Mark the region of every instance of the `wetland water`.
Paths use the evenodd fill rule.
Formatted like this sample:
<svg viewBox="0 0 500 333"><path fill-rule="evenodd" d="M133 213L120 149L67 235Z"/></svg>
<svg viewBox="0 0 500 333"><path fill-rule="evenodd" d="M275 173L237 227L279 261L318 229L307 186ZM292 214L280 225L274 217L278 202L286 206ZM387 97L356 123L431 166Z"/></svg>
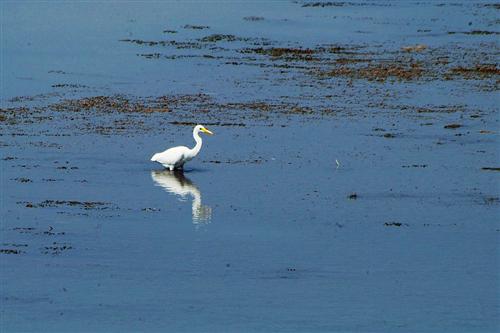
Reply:
<svg viewBox="0 0 500 333"><path fill-rule="evenodd" d="M5 1L1 3L0 222L0 332L495 332L499 327L499 212L498 23L498 3L465 1L239 2L27 2ZM200 122L216 134L204 138L202 152L180 173L171 173L149 160L152 154L175 145L193 145L192 126Z"/></svg>

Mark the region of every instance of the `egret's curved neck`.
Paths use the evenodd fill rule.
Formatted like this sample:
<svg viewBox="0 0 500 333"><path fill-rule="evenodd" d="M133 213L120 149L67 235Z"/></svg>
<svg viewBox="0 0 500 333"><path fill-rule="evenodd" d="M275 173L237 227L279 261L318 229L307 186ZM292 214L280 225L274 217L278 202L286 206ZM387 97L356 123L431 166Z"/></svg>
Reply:
<svg viewBox="0 0 500 333"><path fill-rule="evenodd" d="M198 132L194 130L193 133L194 140L196 141L196 145L191 149L191 157L195 157L199 152L202 146L202 140Z"/></svg>

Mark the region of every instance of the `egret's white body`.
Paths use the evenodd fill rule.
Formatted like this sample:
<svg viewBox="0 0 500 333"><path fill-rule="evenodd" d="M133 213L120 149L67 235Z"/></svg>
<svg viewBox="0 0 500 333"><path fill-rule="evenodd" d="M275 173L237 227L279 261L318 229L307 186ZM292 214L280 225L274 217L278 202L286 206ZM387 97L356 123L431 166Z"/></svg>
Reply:
<svg viewBox="0 0 500 333"><path fill-rule="evenodd" d="M200 131L211 135L214 134L201 125L196 125L193 130L193 135L196 145L191 149L187 147L183 146L179 146L171 148L159 153L154 154L151 158L151 161L157 162L161 164L166 168L170 170L178 169L182 169L185 163L189 161L194 158L198 154L201 149L202 145L202 140L199 134Z"/></svg>

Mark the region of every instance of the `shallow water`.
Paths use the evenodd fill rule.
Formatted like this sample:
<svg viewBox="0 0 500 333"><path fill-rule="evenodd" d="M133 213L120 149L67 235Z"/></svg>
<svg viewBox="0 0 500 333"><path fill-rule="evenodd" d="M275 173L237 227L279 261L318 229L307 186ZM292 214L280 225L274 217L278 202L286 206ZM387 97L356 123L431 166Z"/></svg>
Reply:
<svg viewBox="0 0 500 333"><path fill-rule="evenodd" d="M303 2L241 3L130 2L126 4L2 2L2 108L17 108L0 121L1 209L0 263L1 331L88 332L158 331L185 332L492 332L499 328L498 279L499 191L497 171L481 169L499 167L497 76L371 80L356 76L319 79L311 72L333 67L332 60L285 59L241 52L252 47L310 48L317 52L318 45L363 45L362 52L388 57L407 45L424 44L430 49L415 58L446 54L452 64L489 64L498 50L496 34L467 34L455 32L494 31L497 9L482 2L435 3L431 2L350 2L328 7L302 7ZM148 160L152 154L173 145L192 145L191 126L174 125L176 121L204 122L216 135L205 138L201 154L187 166L184 174L170 173ZM169 112L129 112L120 103L73 110L61 101L117 94L127 96L130 102L165 95L172 100ZM203 44L195 40L214 34L230 34L244 39ZM139 44L122 39L149 41L175 40L183 46ZM201 92L208 103L190 96ZM202 29L185 28L185 24L210 27ZM263 103L244 106L226 103ZM158 59L140 56L158 53ZM170 96L190 95L186 100Z"/></svg>

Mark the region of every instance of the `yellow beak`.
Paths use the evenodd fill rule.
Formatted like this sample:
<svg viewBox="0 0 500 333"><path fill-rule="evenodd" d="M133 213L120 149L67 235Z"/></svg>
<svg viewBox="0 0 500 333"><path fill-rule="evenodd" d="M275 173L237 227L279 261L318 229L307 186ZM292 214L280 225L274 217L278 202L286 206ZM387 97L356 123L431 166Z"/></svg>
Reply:
<svg viewBox="0 0 500 333"><path fill-rule="evenodd" d="M201 128L201 131L207 134L212 135L213 135L213 132L210 131L205 128Z"/></svg>

